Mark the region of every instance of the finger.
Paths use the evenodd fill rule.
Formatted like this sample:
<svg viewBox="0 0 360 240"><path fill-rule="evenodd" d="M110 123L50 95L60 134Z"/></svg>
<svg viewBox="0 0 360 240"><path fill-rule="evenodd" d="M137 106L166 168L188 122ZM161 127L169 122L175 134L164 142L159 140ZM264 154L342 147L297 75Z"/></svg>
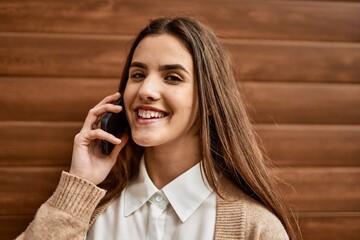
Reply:
<svg viewBox="0 0 360 240"><path fill-rule="evenodd" d="M96 106L89 111L90 112L91 110L91 114L92 114L98 117L107 112L116 112L114 113L120 112L123 108L122 106L113 104L114 103L107 103L102 105Z"/></svg>
<svg viewBox="0 0 360 240"><path fill-rule="evenodd" d="M117 157L122 149L124 147L128 140L129 139L128 135L129 134L125 132L121 137L121 143L114 146L114 148L110 155L111 158L117 158Z"/></svg>
<svg viewBox="0 0 360 240"><path fill-rule="evenodd" d="M113 103L109 103L107 104L96 106L90 110L87 117L86 118L83 126L87 129L93 129L93 125L95 124L95 125L99 124L103 116L106 112L112 112L117 113L122 111L123 109L123 107L122 106L111 104Z"/></svg>
<svg viewBox="0 0 360 240"><path fill-rule="evenodd" d="M109 133L103 130L99 129L94 129L96 130L91 130L85 133L84 138L88 141L92 141L97 139L102 140L104 140L116 145L121 143L121 139L120 139Z"/></svg>
<svg viewBox="0 0 360 240"><path fill-rule="evenodd" d="M84 126L85 125L89 128L92 124L98 120L99 120L101 114L96 113L99 111L96 111L97 107L103 105L107 103L112 103L119 99L121 95L119 92L117 92L113 94L106 97L102 100L96 105L91 109L90 109L84 122ZM106 111L102 113L103 115ZM113 103L112 105L114 105Z"/></svg>

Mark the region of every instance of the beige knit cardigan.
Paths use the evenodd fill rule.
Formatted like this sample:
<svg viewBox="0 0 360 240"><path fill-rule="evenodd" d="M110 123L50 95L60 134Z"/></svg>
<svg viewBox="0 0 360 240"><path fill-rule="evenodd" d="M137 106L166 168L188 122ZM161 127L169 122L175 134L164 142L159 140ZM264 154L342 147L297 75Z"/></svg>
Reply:
<svg viewBox="0 0 360 240"><path fill-rule="evenodd" d="M106 191L85 180L63 172L59 183L54 193L39 209L34 219L27 228L16 240L53 240L83 240L86 233L99 214L105 210L109 204L100 208L95 208L104 196ZM224 198L217 197L216 215L215 236L216 240L248 239L277 240L289 239L287 234L283 226L276 216L260 204L246 195L237 187L225 178L221 178L219 184L219 189L220 193Z"/></svg>

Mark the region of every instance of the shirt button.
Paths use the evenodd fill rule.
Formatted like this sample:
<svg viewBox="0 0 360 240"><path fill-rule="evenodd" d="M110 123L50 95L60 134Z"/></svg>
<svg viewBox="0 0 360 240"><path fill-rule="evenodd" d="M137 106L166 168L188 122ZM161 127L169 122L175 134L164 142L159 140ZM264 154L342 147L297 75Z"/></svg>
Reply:
<svg viewBox="0 0 360 240"><path fill-rule="evenodd" d="M159 195L155 197L155 201L159 203L160 202L163 200L163 197Z"/></svg>

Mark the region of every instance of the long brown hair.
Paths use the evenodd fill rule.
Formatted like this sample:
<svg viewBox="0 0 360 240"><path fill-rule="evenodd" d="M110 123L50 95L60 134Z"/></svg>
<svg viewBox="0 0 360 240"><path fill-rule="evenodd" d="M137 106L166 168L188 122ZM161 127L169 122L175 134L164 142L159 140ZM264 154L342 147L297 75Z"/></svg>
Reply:
<svg viewBox="0 0 360 240"><path fill-rule="evenodd" d="M226 176L247 194L264 205L280 219L287 231L291 239L300 239L296 227L292 222L277 190L275 178L270 170L267 162L258 146L253 129L246 112L236 84L234 73L228 53L219 40L211 30L196 20L186 17L176 17L174 18L161 18L151 21L139 34L133 42L125 63L119 88L119 92L123 92L126 86L129 69L135 49L146 36L158 34L169 34L178 38L190 52L193 58L195 75L198 86L200 127L201 149L203 156L202 166L207 180L216 193L219 193L217 188L216 177L219 173ZM102 205L120 194L130 179L137 174L141 157L143 153L143 148L135 144L131 138L120 154L117 162L107 178L101 185L108 189L108 193L100 204Z"/></svg>

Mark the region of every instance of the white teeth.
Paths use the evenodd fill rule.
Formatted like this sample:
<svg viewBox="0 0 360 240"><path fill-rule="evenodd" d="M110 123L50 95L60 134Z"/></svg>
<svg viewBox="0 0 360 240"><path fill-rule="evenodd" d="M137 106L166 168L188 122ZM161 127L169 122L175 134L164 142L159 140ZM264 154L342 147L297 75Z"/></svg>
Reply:
<svg viewBox="0 0 360 240"><path fill-rule="evenodd" d="M153 118L160 118L164 117L165 114L162 112L152 111L148 110L138 109L137 116L138 114L138 117L146 119Z"/></svg>

